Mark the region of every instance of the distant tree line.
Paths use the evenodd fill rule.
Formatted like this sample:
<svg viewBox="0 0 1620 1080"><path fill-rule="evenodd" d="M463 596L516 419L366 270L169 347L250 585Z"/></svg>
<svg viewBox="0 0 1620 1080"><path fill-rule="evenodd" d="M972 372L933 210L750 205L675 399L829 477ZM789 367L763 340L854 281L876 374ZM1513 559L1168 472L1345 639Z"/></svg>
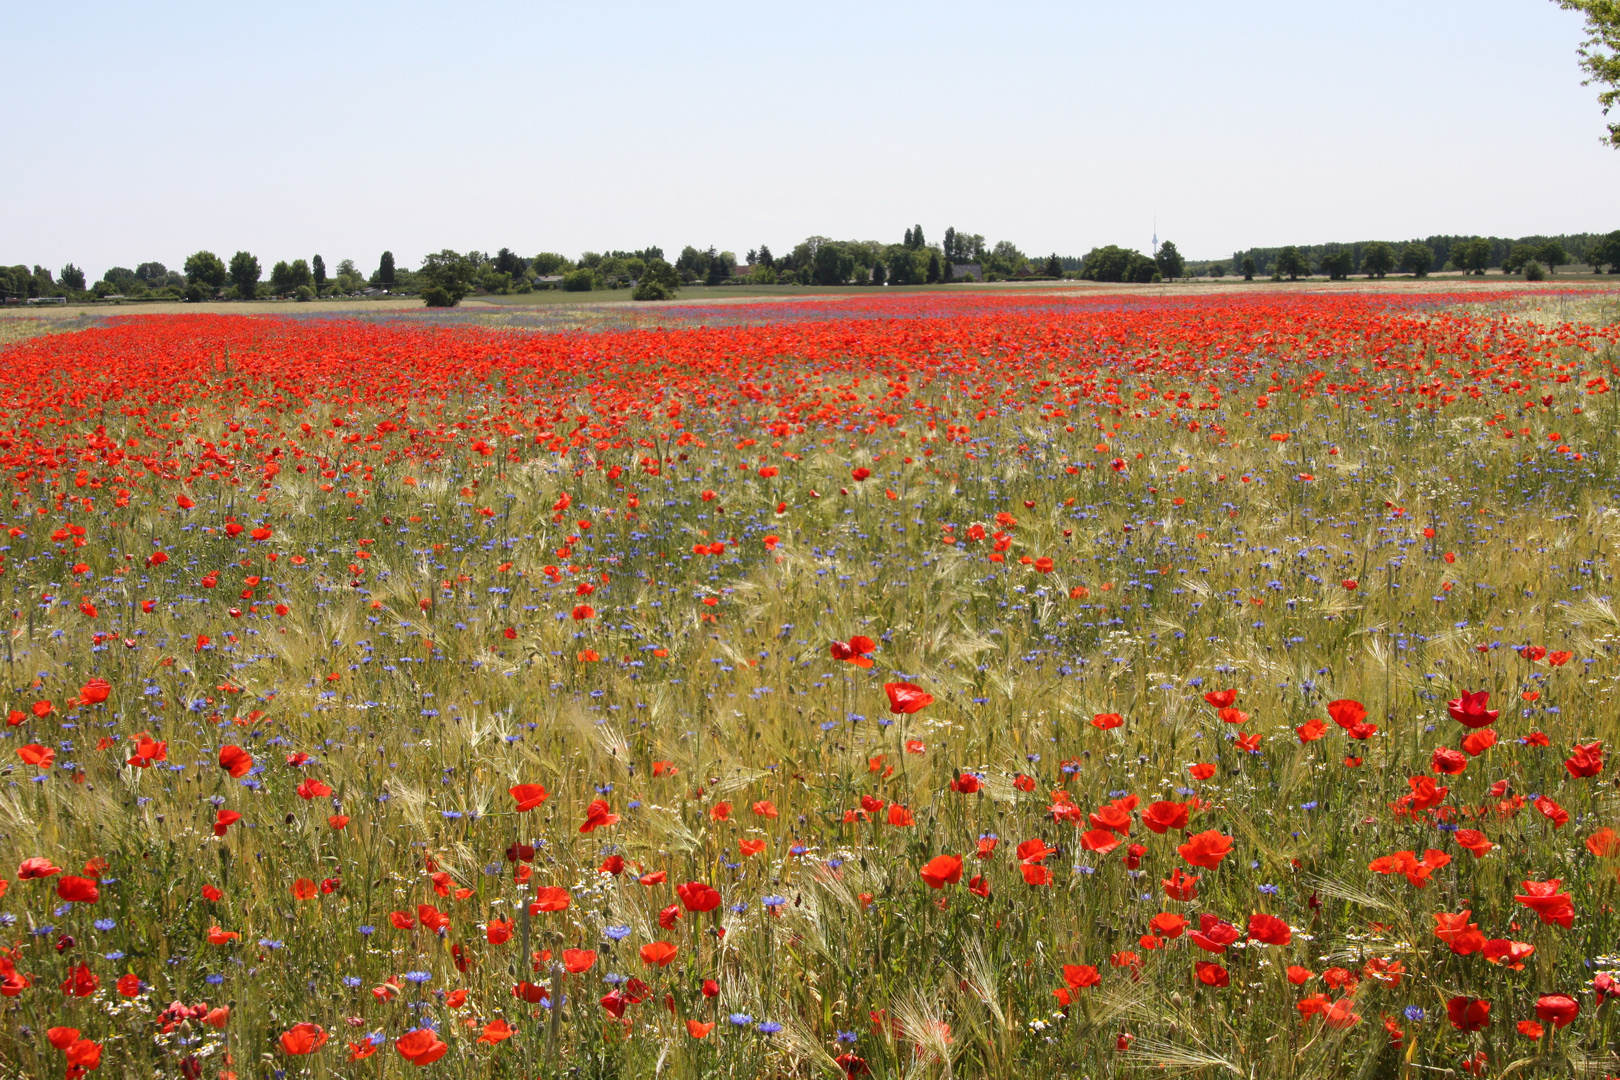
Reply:
<svg viewBox="0 0 1620 1080"><path fill-rule="evenodd" d="M1421 277L1447 269L1480 276L1490 269L1535 278L1567 266L1587 266L1595 273L1620 273L1620 230L1607 234L1590 233L1516 238L1442 235L1404 242L1372 241L1259 248L1236 252L1230 260L1190 261L1186 268L1189 275L1220 277L1232 274L1252 279L1256 276L1292 280L1315 275L1341 280L1357 274L1379 279L1395 272Z"/></svg>
<svg viewBox="0 0 1620 1080"><path fill-rule="evenodd" d="M473 292L501 295L556 289L581 292L629 288L634 299L663 300L692 285L904 286L971 281L1083 279L1103 282L1148 283L1200 276L1289 279L1321 275L1338 281L1357 274L1379 279L1395 272L1422 276L1448 268L1476 275L1492 269L1533 279L1567 266L1588 266L1595 272L1620 273L1620 232L1521 237L1437 236L1406 242L1373 241L1248 249L1227 260L1187 261L1170 241L1149 254L1115 245L1096 247L1083 256L1030 256L1006 239L989 246L982 235L947 228L937 245L917 225L905 228L899 243L809 237L779 256L763 243L740 260L732 251L685 246L671 263L657 245L633 251L584 252L575 260L550 251L523 258L507 247L494 252L444 250L426 257L416 270L398 267L392 253L385 250L369 275L345 258L330 269L321 255L273 263L266 274L258 256L242 250L226 259L208 250L195 252L175 271L156 261L108 269L97 282L87 283L84 271L70 263L54 274L40 265L0 266L0 300L63 297L78 300L115 298L202 301L221 299L314 299L382 292L419 296L432 305L449 307Z"/></svg>

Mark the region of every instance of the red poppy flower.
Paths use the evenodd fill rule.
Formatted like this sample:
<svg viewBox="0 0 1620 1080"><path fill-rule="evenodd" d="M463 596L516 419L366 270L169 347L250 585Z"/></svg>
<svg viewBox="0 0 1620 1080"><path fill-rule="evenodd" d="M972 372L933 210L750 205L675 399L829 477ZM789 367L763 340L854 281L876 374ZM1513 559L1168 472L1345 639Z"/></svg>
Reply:
<svg viewBox="0 0 1620 1080"><path fill-rule="evenodd" d="M1199 929L1189 934L1189 939L1202 950L1212 953L1223 953L1227 947L1240 937L1240 931L1230 923L1211 913L1205 912L1200 915Z"/></svg>
<svg viewBox="0 0 1620 1080"><path fill-rule="evenodd" d="M1069 988L1078 990L1096 986L1100 981L1100 975L1098 970L1095 966L1078 964L1065 964L1062 969L1064 981Z"/></svg>
<svg viewBox="0 0 1620 1080"><path fill-rule="evenodd" d="M1488 939L1480 950L1483 957L1488 962L1517 971L1525 969L1524 961L1535 953L1535 947L1527 943L1513 941L1506 939Z"/></svg>
<svg viewBox="0 0 1620 1080"><path fill-rule="evenodd" d="M1486 691L1464 692L1459 698L1447 701L1448 713L1453 719L1469 728L1481 728L1491 725L1498 719L1499 711L1486 708L1490 694Z"/></svg>
<svg viewBox="0 0 1620 1080"><path fill-rule="evenodd" d="M1267 913L1255 913L1250 916L1247 929L1248 939L1264 944L1281 946L1289 944L1291 940L1291 929L1285 921Z"/></svg>
<svg viewBox="0 0 1620 1080"><path fill-rule="evenodd" d="M1448 747L1440 747L1435 749L1431 757L1431 770L1437 774L1448 775L1459 775L1466 770L1468 763L1467 757L1462 753Z"/></svg>
<svg viewBox="0 0 1620 1080"><path fill-rule="evenodd" d="M1569 820L1569 814L1556 801L1545 795L1540 795L1533 804L1539 813L1552 822L1555 829L1559 828Z"/></svg>
<svg viewBox="0 0 1620 1080"><path fill-rule="evenodd" d="M59 897L65 901L89 904L97 902L99 898L99 890L94 882L86 878L71 875L61 877L56 890Z"/></svg>
<svg viewBox="0 0 1620 1080"><path fill-rule="evenodd" d="M921 868L920 875L923 881L932 889L943 889L946 885L960 883L963 867L963 860L960 856L942 855L934 858Z"/></svg>
<svg viewBox="0 0 1620 1080"><path fill-rule="evenodd" d="M534 899L530 906L531 914L562 911L567 910L571 904L571 898L568 889L560 886L544 886L536 889Z"/></svg>
<svg viewBox="0 0 1620 1080"><path fill-rule="evenodd" d="M328 1039L328 1034L318 1025L307 1022L301 1022L294 1025L280 1036L280 1043L285 1053L292 1056L307 1055L324 1046Z"/></svg>
<svg viewBox="0 0 1620 1080"><path fill-rule="evenodd" d="M1603 767L1602 741L1595 741L1587 744L1575 744L1571 757L1565 760L1564 764L1570 775L1575 778L1591 778L1601 774Z"/></svg>
<svg viewBox="0 0 1620 1080"><path fill-rule="evenodd" d="M411 1031L399 1037L395 1045L401 1057L417 1066L425 1066L441 1058L449 1049L448 1044L441 1040L431 1028L423 1027Z"/></svg>
<svg viewBox="0 0 1620 1080"><path fill-rule="evenodd" d="M517 784L509 789L509 793L516 801L516 811L521 812L526 812L542 804L550 795L543 785L535 783Z"/></svg>
<svg viewBox="0 0 1620 1080"><path fill-rule="evenodd" d="M604 800L594 800L588 807L586 818L578 830L581 834L591 832L598 828L610 826L620 821L620 816L611 812L609 804Z"/></svg>
<svg viewBox="0 0 1620 1080"><path fill-rule="evenodd" d="M481 1044L487 1044L494 1045L509 1038L518 1030L512 1027L503 1019L499 1018L486 1024L477 1042Z"/></svg>
<svg viewBox="0 0 1620 1080"><path fill-rule="evenodd" d="M933 703L934 697L909 682L901 683L885 683L883 688L888 697L891 711L896 714L913 714Z"/></svg>
<svg viewBox="0 0 1620 1080"><path fill-rule="evenodd" d="M696 912L706 912L714 910L721 903L721 896L717 890L704 883L694 881L676 885L676 892L686 910Z"/></svg>
<svg viewBox="0 0 1620 1080"><path fill-rule="evenodd" d="M1196 976L1200 983L1215 988L1221 988L1229 986L1230 982L1229 974L1226 969L1216 963L1204 961L1196 961L1195 966Z"/></svg>
<svg viewBox="0 0 1620 1080"><path fill-rule="evenodd" d="M254 760L250 754L239 746L231 744L223 747L219 753L219 766L227 771L232 778L238 779L246 775L253 767Z"/></svg>
<svg viewBox="0 0 1620 1080"><path fill-rule="evenodd" d="M65 1062L67 1066L67 1076L71 1078L82 1076L85 1072L99 1068L103 1048L101 1044L87 1038L78 1038L65 1049Z"/></svg>
<svg viewBox="0 0 1620 1080"><path fill-rule="evenodd" d="M1177 850L1184 860L1193 866L1209 869L1217 868L1220 863L1233 850L1233 838L1222 834L1216 830L1209 830L1190 837L1187 842L1178 846Z"/></svg>
<svg viewBox="0 0 1620 1080"><path fill-rule="evenodd" d="M296 789L297 795L306 800L330 795L333 790L329 786L309 776Z"/></svg>
<svg viewBox="0 0 1620 1080"><path fill-rule="evenodd" d="M1555 924L1567 929L1572 928L1574 913L1573 901L1569 895L1557 891L1561 885L1561 879L1551 879L1545 882L1525 881L1521 883L1525 893L1514 896L1517 903L1534 910L1544 924Z"/></svg>
<svg viewBox="0 0 1620 1080"><path fill-rule="evenodd" d="M1490 1026L1490 1001L1455 995L1446 1002L1448 1019L1453 1027L1464 1032L1476 1032Z"/></svg>
<svg viewBox="0 0 1620 1080"><path fill-rule="evenodd" d="M1182 902L1190 902L1197 899L1199 877L1185 874L1180 868L1176 868L1169 879L1165 879L1161 883L1165 889L1166 895L1171 899Z"/></svg>
<svg viewBox="0 0 1620 1080"><path fill-rule="evenodd" d="M1328 730L1326 724L1319 718L1314 718L1309 720L1303 725L1296 727L1296 734L1302 744L1316 741L1322 738Z"/></svg>
<svg viewBox="0 0 1620 1080"><path fill-rule="evenodd" d="M639 953L640 957L645 964L661 968L665 967L675 959L678 951L677 946L669 942L663 941L657 941L641 946Z"/></svg>
<svg viewBox="0 0 1620 1080"><path fill-rule="evenodd" d="M1149 924L1151 930L1160 937L1172 939L1179 937L1185 930L1187 923L1185 918L1179 914L1167 912L1161 912L1153 916Z"/></svg>

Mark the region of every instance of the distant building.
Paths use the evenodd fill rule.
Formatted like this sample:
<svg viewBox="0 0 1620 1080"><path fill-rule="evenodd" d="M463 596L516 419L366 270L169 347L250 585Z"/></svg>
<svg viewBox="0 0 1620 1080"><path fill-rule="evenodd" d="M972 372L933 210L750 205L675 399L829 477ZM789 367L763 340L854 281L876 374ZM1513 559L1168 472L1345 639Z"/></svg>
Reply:
<svg viewBox="0 0 1620 1080"><path fill-rule="evenodd" d="M952 264L951 271L951 280L959 280L969 278L979 281L985 280L981 263L968 263L966 264Z"/></svg>

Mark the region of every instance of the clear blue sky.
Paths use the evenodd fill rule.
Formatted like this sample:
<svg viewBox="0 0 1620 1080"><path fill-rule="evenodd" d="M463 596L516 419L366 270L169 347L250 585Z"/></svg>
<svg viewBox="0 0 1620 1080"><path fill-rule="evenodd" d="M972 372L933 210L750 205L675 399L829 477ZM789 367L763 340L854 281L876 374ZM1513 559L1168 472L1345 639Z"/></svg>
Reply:
<svg viewBox="0 0 1620 1080"><path fill-rule="evenodd" d="M369 271L386 247L406 266L440 247L558 251L713 244L740 254L763 242L780 252L809 234L896 241L914 221L935 241L948 225L1037 252L1081 253L1099 243L1147 247L1155 227L1190 257L1222 257L1243 246L1455 233L1521 234L1620 229L1620 153L1600 146L1601 114L1576 65L1581 19L1543 0L1074 0L1064 3L703 3L515 3L47 4L0 1L0 82L7 104L0 186L0 263L80 264L95 279L106 267L156 259L176 268L191 250L253 251L263 263L322 253L330 267L347 256Z"/></svg>

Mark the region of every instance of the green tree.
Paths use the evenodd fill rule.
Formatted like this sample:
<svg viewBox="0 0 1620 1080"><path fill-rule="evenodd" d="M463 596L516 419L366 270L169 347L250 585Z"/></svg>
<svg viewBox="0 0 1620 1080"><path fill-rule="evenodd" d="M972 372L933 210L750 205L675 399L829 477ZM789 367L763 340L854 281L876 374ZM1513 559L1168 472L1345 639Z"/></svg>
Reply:
<svg viewBox="0 0 1620 1080"><path fill-rule="evenodd" d="M734 254L730 251L716 252L712 246L707 253L709 266L706 275L706 283L710 285L717 285L734 275L736 259Z"/></svg>
<svg viewBox="0 0 1620 1080"><path fill-rule="evenodd" d="M1620 229L1608 234L1597 241L1588 251L1587 258L1595 273L1602 273L1603 265L1608 265L1610 274L1620 273Z"/></svg>
<svg viewBox="0 0 1620 1080"><path fill-rule="evenodd" d="M847 282L854 273L855 260L843 244L831 241L824 241L818 244L811 260L811 279L815 284L824 286L841 285Z"/></svg>
<svg viewBox="0 0 1620 1080"><path fill-rule="evenodd" d="M1537 260L1544 264L1552 272L1556 274L1558 267L1569 263L1570 259L1562 243L1556 240L1547 240L1537 248L1536 255Z"/></svg>
<svg viewBox="0 0 1620 1080"><path fill-rule="evenodd" d="M1274 273L1280 275L1286 275L1290 281L1296 281L1302 276L1308 276L1310 272L1308 264L1296 246L1290 245L1282 248L1278 255L1274 268Z"/></svg>
<svg viewBox="0 0 1620 1080"><path fill-rule="evenodd" d="M1434 258L1432 249L1428 245L1415 241L1407 244L1402 250L1401 268L1420 278L1426 277L1433 267Z"/></svg>
<svg viewBox="0 0 1620 1080"><path fill-rule="evenodd" d="M569 261L562 255L550 252L542 252L534 257L529 263L535 273L541 276L552 276L572 267Z"/></svg>
<svg viewBox="0 0 1620 1080"><path fill-rule="evenodd" d="M1252 281L1256 272L1256 263L1252 256L1246 254L1241 261L1240 268L1246 281Z"/></svg>
<svg viewBox="0 0 1620 1080"><path fill-rule="evenodd" d="M886 269L882 261L875 261L872 267L869 281L872 286L883 286L886 282Z"/></svg>
<svg viewBox="0 0 1620 1080"><path fill-rule="evenodd" d="M327 280L326 267L321 255L317 254L313 256L311 267L314 286L317 292L324 288Z"/></svg>
<svg viewBox="0 0 1620 1080"><path fill-rule="evenodd" d="M228 275L240 299L255 299L257 292L257 285L262 273L257 257L245 251L238 251L231 259L228 269Z"/></svg>
<svg viewBox="0 0 1620 1080"><path fill-rule="evenodd" d="M418 273L426 285L423 291L424 299L428 307L454 307L469 292L477 266L471 259L450 249L444 249L426 257Z"/></svg>
<svg viewBox="0 0 1620 1080"><path fill-rule="evenodd" d="M153 261L139 264L134 272L136 278L149 285L161 283L168 273L166 266L160 262Z"/></svg>
<svg viewBox="0 0 1620 1080"><path fill-rule="evenodd" d="M1521 272L1527 264L1535 260L1536 256L1536 247L1523 243L1515 243L1504 258L1502 264L1503 272L1509 274L1516 274Z"/></svg>
<svg viewBox="0 0 1620 1080"><path fill-rule="evenodd" d="M987 274L995 274L1006 277L1011 277L1027 269L1027 259L1023 252L1010 241L1003 240L998 242L984 259L985 270Z"/></svg>
<svg viewBox="0 0 1620 1080"><path fill-rule="evenodd" d="M1341 247L1324 253L1320 259L1320 272L1324 274L1331 280L1346 280L1353 271L1354 267L1353 253L1350 249Z"/></svg>
<svg viewBox="0 0 1620 1080"><path fill-rule="evenodd" d="M1101 282L1120 282L1125 281L1133 256L1140 257L1139 253L1113 245L1099 247L1095 247L1083 257L1080 272L1081 278Z"/></svg>
<svg viewBox="0 0 1620 1080"><path fill-rule="evenodd" d="M926 265L918 253L902 246L896 247L891 246L886 253L887 261L885 272L889 283L895 286L908 286L924 283L926 276Z"/></svg>
<svg viewBox="0 0 1620 1080"><path fill-rule="evenodd" d="M209 294L217 293L224 285L227 278L227 268L223 261L211 251L201 250L188 257L184 264L184 271L189 283L196 283L209 290Z"/></svg>
<svg viewBox="0 0 1620 1080"><path fill-rule="evenodd" d="M681 282L679 275L673 266L661 258L646 259L646 267L632 293L632 299L639 301L656 301L674 298Z"/></svg>
<svg viewBox="0 0 1620 1080"><path fill-rule="evenodd" d="M686 245L673 265L683 282L689 284L708 277L710 260L707 252L700 251L691 245Z"/></svg>
<svg viewBox="0 0 1620 1080"><path fill-rule="evenodd" d="M1366 245L1362 254L1362 270L1370 278L1383 278L1396 267L1394 251L1390 244L1380 241L1375 241Z"/></svg>
<svg viewBox="0 0 1620 1080"><path fill-rule="evenodd" d="M85 276L82 270L70 262L62 268L58 276L58 281L63 287L75 291L85 291Z"/></svg>
<svg viewBox="0 0 1620 1080"><path fill-rule="evenodd" d="M1587 37L1579 50L1581 66L1589 77L1583 85L1597 84L1604 87L1597 96L1605 117L1620 101L1620 0L1557 0L1563 8L1585 14ZM1620 123L1609 123L1606 141L1615 148L1620 148Z"/></svg>
<svg viewBox="0 0 1620 1080"><path fill-rule="evenodd" d="M273 294L278 296L290 293L297 283L292 280L291 267L285 260L275 262L271 270L269 280L270 289Z"/></svg>
<svg viewBox="0 0 1620 1080"><path fill-rule="evenodd" d="M913 235L911 227L907 227L904 232L902 246L907 249L913 248Z"/></svg>
<svg viewBox="0 0 1620 1080"><path fill-rule="evenodd" d="M915 225L910 232L910 243L907 245L913 250L919 250L925 247L925 239L921 225Z"/></svg>
<svg viewBox="0 0 1620 1080"><path fill-rule="evenodd" d="M1173 242L1165 241L1160 247L1155 259L1163 279L1177 279L1185 276L1185 262ZM1051 261L1058 264L1058 272L1055 276L1061 277L1061 263L1054 254Z"/></svg>
<svg viewBox="0 0 1620 1080"><path fill-rule="evenodd" d="M595 271L588 267L582 266L563 275L561 286L565 291L590 291L596 287L597 279Z"/></svg>
<svg viewBox="0 0 1620 1080"><path fill-rule="evenodd" d="M394 256L391 251L385 251L380 258L379 266L372 279L373 284L384 287L391 287L396 284L396 269Z"/></svg>
<svg viewBox="0 0 1620 1080"><path fill-rule="evenodd" d="M1451 263L1466 274L1470 273L1482 275L1489 265L1491 254L1491 245L1488 239L1475 237L1458 241L1452 244L1449 256Z"/></svg>

